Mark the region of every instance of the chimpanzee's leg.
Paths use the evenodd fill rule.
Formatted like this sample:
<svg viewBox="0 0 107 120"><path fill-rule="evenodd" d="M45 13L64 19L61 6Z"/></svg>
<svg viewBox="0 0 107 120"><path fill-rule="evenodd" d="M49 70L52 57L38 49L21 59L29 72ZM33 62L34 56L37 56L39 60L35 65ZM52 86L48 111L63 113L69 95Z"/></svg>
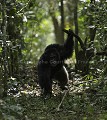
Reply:
<svg viewBox="0 0 107 120"><path fill-rule="evenodd" d="M58 80L60 88L63 90L67 89L65 86L67 85L69 78L68 72L67 71L65 67L63 66L60 71L59 71L55 74L54 79Z"/></svg>
<svg viewBox="0 0 107 120"><path fill-rule="evenodd" d="M49 94L51 97L52 91L52 81L50 77L50 73L51 75L50 70L51 69L47 68L43 69L45 68L40 69L39 67L38 72L39 84L43 92L44 96L45 96Z"/></svg>

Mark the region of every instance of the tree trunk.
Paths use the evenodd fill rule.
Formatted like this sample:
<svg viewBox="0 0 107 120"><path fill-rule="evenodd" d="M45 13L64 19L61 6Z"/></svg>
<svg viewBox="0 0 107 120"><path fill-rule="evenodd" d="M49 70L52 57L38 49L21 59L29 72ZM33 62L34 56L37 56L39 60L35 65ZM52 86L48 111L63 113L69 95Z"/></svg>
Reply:
<svg viewBox="0 0 107 120"><path fill-rule="evenodd" d="M61 4L60 9L61 20L62 21L58 22L57 17L56 17L54 12L50 12L50 16L51 15L54 28L55 38L56 43L63 44L64 42L64 31L63 33L64 25L64 9L63 0L61 0L60 3ZM51 10L50 9L50 11L51 11Z"/></svg>
<svg viewBox="0 0 107 120"><path fill-rule="evenodd" d="M61 0L61 7L60 8L61 12L60 10L61 14L61 31L62 39L62 43L64 43L64 31L63 33L64 25L64 9L63 0Z"/></svg>
<svg viewBox="0 0 107 120"><path fill-rule="evenodd" d="M95 37L96 32L96 28L93 23L93 17L94 16L90 15L89 20L89 26L90 26L89 30L90 42L89 47L93 44ZM92 7L91 12L93 12L93 8Z"/></svg>
<svg viewBox="0 0 107 120"><path fill-rule="evenodd" d="M78 36L78 0L74 0L74 22L75 28L75 32ZM79 41L75 40L75 48L76 60L78 59L78 42Z"/></svg>
<svg viewBox="0 0 107 120"><path fill-rule="evenodd" d="M3 74L3 81L4 87L3 96L6 97L7 95L7 84L8 74L7 61L7 47L6 43L7 35L6 31L7 27L7 20L6 7L5 1L3 1L2 4L2 17L3 19L2 26L3 40L3 49L2 47L3 51L3 69L4 67L3 71L4 69Z"/></svg>
<svg viewBox="0 0 107 120"><path fill-rule="evenodd" d="M53 15L52 16L51 15L53 24L54 28L55 38L56 43L61 44L63 43L62 39L62 35L61 32L62 34L61 30L61 26L60 26L56 17L56 16Z"/></svg>
<svg viewBox="0 0 107 120"><path fill-rule="evenodd" d="M95 39L96 29L93 25L94 25L93 22L93 17L91 14L89 17L89 26L90 26L89 30L90 44L83 47L89 46L86 48L89 50L83 51L85 50L78 50L78 42L75 41L75 46L76 60L77 64L76 62L76 70L82 71L82 72L84 75L89 73L89 63L94 54L94 50L91 46L93 45L94 39ZM78 0L76 0L75 3L74 15L74 19L75 23L74 21L75 25L75 33L76 31L78 35L78 27L77 14L77 10ZM93 10L93 6L91 6L91 11L90 11L92 14ZM88 49L89 47L90 49Z"/></svg>
<svg viewBox="0 0 107 120"><path fill-rule="evenodd" d="M87 74L88 72L89 65L87 59L86 54L85 56L85 51L83 50L78 50L78 40L75 40L75 48L76 62L76 66L75 64L76 70L82 71L82 74ZM78 0L75 0L74 3L74 22L75 28L75 32L78 36Z"/></svg>

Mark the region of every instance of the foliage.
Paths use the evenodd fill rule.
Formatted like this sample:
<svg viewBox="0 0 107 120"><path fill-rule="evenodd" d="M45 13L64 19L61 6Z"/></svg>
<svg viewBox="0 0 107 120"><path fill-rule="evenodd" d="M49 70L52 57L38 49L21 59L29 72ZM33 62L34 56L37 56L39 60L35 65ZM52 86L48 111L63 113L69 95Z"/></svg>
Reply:
<svg viewBox="0 0 107 120"><path fill-rule="evenodd" d="M107 0L78 0L78 23L79 35L83 42L86 47L86 53L82 56L82 60L86 60L82 65L87 61L84 57L88 53L92 55L88 60L88 73L84 75L82 70L78 71L75 70L75 62L76 60L74 52L72 59L68 60L66 66L69 72L70 77L69 84L69 88L68 92L63 101L59 111L56 110L61 101L64 95L64 91L60 91L55 80L53 83L53 95L51 99L47 99L45 105L43 99L40 95L40 89L38 85L38 81L37 70L36 65L40 56L45 49L46 45L51 44L55 42L55 33L54 22L56 23L58 31L61 26L61 21L60 0L56 0L52 1L48 0L15 0L6 0L8 1L1 0L0 3L0 120L72 120L106 120L107 118L107 91L107 33L106 35L107 29ZM64 16L65 20L64 24L67 29L71 28L71 29L75 30L74 19L74 8L75 4L73 0L63 0L64 6ZM78 50L81 51L80 45L78 43ZM93 39L93 32L95 36Z"/></svg>

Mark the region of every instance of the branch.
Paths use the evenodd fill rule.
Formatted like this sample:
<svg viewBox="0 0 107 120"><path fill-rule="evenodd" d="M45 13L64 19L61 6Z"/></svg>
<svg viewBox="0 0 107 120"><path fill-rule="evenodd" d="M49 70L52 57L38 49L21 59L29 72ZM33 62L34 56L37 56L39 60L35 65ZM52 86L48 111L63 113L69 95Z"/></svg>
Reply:
<svg viewBox="0 0 107 120"><path fill-rule="evenodd" d="M87 47L85 47L83 42L79 36L74 33L74 37L77 38L81 46L81 47L85 52L86 48Z"/></svg>
<svg viewBox="0 0 107 120"><path fill-rule="evenodd" d="M29 4L31 0L29 0L24 7L17 12L17 14L18 14L26 8Z"/></svg>
<svg viewBox="0 0 107 120"><path fill-rule="evenodd" d="M103 52L97 52L96 55L100 55L107 56L107 52L105 51L101 51Z"/></svg>
<svg viewBox="0 0 107 120"><path fill-rule="evenodd" d="M81 47L85 52L86 48L87 47L85 47L83 42L79 36L74 33L70 28L69 31L65 29L63 29L64 32L68 34L72 33L71 34L77 39L78 39L79 43L80 43Z"/></svg>
<svg viewBox="0 0 107 120"><path fill-rule="evenodd" d="M60 103L57 108L57 111L59 111L62 104L68 91L69 90L65 90L65 93Z"/></svg>

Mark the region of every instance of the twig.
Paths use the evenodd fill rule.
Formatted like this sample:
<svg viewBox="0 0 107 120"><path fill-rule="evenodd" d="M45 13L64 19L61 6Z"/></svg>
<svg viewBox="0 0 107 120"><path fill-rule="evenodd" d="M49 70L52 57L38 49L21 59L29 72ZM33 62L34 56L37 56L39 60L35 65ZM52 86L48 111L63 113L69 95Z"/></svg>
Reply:
<svg viewBox="0 0 107 120"><path fill-rule="evenodd" d="M18 14L24 9L27 7L31 0L29 0L27 4L26 2L26 5L16 13Z"/></svg>
<svg viewBox="0 0 107 120"><path fill-rule="evenodd" d="M69 90L65 90L65 93L60 103L57 108L57 111L59 111L62 104L68 91Z"/></svg>

